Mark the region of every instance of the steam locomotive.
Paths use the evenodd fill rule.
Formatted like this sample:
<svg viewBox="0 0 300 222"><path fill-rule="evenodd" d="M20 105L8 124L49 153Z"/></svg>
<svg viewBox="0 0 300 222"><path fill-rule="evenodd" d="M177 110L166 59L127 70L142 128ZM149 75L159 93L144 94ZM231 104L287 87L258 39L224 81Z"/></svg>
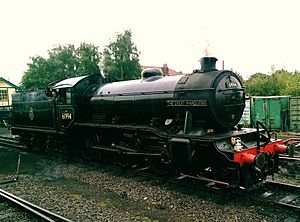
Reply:
<svg viewBox="0 0 300 222"><path fill-rule="evenodd" d="M12 133L19 136L20 140L30 148L37 147L42 150L56 148L56 143L63 143L66 151L79 151L93 158L98 159L104 157L119 158L130 163L141 163L153 166L160 166L169 168L187 177L200 178L220 184L235 186L251 187L262 181L269 175L273 175L278 166L279 153L293 153L293 144L285 144L283 140L272 139L270 134L264 126L258 122L256 128L243 128L238 124L241 118L245 104L245 96L242 84L238 76L234 72L227 70L217 70L215 66L217 59L213 57L203 57L201 61L201 69L185 75L165 76L157 69L151 69L143 70L141 79L126 81L118 81L99 75L82 76L67 79L50 84L45 90L26 92L19 92L13 95L13 122Z"/></svg>

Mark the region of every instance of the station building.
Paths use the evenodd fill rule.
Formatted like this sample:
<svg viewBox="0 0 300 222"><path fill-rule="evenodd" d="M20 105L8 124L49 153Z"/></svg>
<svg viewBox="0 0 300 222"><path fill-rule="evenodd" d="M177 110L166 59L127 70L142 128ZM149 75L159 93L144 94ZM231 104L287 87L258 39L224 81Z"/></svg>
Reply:
<svg viewBox="0 0 300 222"><path fill-rule="evenodd" d="M15 92L18 87L14 84L7 80L1 77L0 78L0 108L7 108L11 107L12 99L11 95Z"/></svg>
<svg viewBox="0 0 300 222"><path fill-rule="evenodd" d="M7 80L1 77L0 78L0 127L4 127L3 126L7 127L9 121L8 120L10 113L12 102L12 94L16 91L18 87L14 84Z"/></svg>

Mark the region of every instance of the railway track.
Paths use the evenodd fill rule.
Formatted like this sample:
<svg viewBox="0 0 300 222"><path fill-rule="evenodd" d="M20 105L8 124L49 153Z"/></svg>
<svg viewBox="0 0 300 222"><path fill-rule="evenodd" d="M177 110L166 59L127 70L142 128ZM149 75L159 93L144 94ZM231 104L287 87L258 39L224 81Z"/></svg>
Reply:
<svg viewBox="0 0 300 222"><path fill-rule="evenodd" d="M298 156L294 156L292 157L288 155L282 154L280 154L279 159L281 160L293 162L296 161L300 161L300 156L296 155Z"/></svg>
<svg viewBox="0 0 300 222"><path fill-rule="evenodd" d="M215 194L223 197L227 200L233 200L243 202L243 200L250 200L257 209L262 209L257 212L263 215L274 214L274 208L281 212L285 212L290 216L285 217L284 221L289 222L293 222L300 221L300 186L290 184L286 184L273 181L265 181L262 185L250 190L246 190L241 187L238 189L232 189L227 186L228 184L223 183L219 181L209 181L205 178L191 177L187 177L184 174L175 181L169 178L163 180L168 183L176 186L174 187L181 187L199 192ZM147 181L151 180L151 176L144 174L146 175L142 175ZM225 186L222 188L220 187Z"/></svg>
<svg viewBox="0 0 300 222"><path fill-rule="evenodd" d="M194 189L205 192L214 193L221 195L230 195L229 199L233 199L237 197L244 199L250 199L256 204L263 206L268 205L272 208L275 206L286 209L286 210L296 212L299 216L295 221L300 220L300 191L300 186L291 184L278 182L270 180L267 180L259 186L255 188L250 190L246 190L242 187L235 189L229 188L229 184L220 181L208 180L207 178L199 177L192 177L183 174L174 181L174 177L167 177L163 180L169 184L178 185L181 187L185 187L190 190L190 189ZM151 168L146 168L140 168L145 170L138 171L140 170L130 170L126 171L126 175L131 174L133 178L137 176L141 179L142 178L146 181L156 181L162 179L162 175L158 175L152 172L151 173ZM113 170L114 166L110 169Z"/></svg>
<svg viewBox="0 0 300 222"><path fill-rule="evenodd" d="M29 214L31 218L35 218L39 220L51 222L72 222L72 221L59 215L47 210L40 207L36 205L18 197L2 189L0 189L0 194L1 202L6 202L10 204L6 206L9 207L16 207L21 210ZM11 217L12 215L10 214L5 216L7 217Z"/></svg>
<svg viewBox="0 0 300 222"><path fill-rule="evenodd" d="M174 180L174 177L170 177L162 178L162 175L155 174L151 168L146 166L136 166L135 168L131 167L123 169L110 163L111 164L106 164L105 171L110 172L123 172L119 174L124 175L124 170L126 170L126 177L128 176L138 180L144 180L148 183L156 184L156 181L164 181L170 189L181 190L185 193L185 190L194 190L200 193L210 193L214 193L219 196L224 196L230 200L237 200L243 202L240 200L250 200L259 209L264 209L262 213L263 213L269 210L272 215L272 209L276 207L279 211L286 212L291 215L291 217L296 219L290 221L296 221L300 218L294 215L299 215L299 196L300 192L298 186L291 188L288 185L284 186L272 181L265 182L262 187L257 188L254 192L252 191L248 192L241 190L232 191L231 189L225 191L215 186L210 184L206 181L198 182L190 178L178 180ZM45 221L63 221L65 220L55 219L51 218ZM101 168L103 172L103 164L100 164ZM296 190L290 193L289 190ZM7 138L3 139L7 142ZM9 146L13 146L12 142ZM33 218L37 218L35 214ZM0 140L0 145L1 144L1 137ZM27 214L30 215L34 213Z"/></svg>
<svg viewBox="0 0 300 222"><path fill-rule="evenodd" d="M25 213L26 221L30 221L36 219L36 221L42 221L57 222L55 221L64 222L70 222L72 221L52 212L42 208L36 205L18 197L2 189L0 189L0 220L12 221L11 218L17 218L21 217L23 222L24 214L21 213ZM21 145L17 139L12 137L0 136L0 145L14 148L19 149L24 149L25 147ZM0 185L8 184L14 182L18 181L18 174L15 179L4 181L0 181ZM18 165L20 160L20 156L19 155Z"/></svg>
<svg viewBox="0 0 300 222"><path fill-rule="evenodd" d="M229 190L232 195L234 196L238 195L242 198L249 198L255 201L259 201L263 204L267 203L269 204L287 208L291 210L294 210L300 213L300 186L298 185L291 184L273 181L271 180L265 180L261 186L254 188L255 192L253 196L253 190L248 191L241 187L239 189ZM224 185L225 191L228 184L223 183L223 184L219 183L219 181L211 182L207 183L205 187L212 188L212 190L219 192L220 188L215 184ZM203 182L208 181L204 178L194 177L193 178L189 177L187 178L198 180ZM221 191L222 193L222 188Z"/></svg>
<svg viewBox="0 0 300 222"><path fill-rule="evenodd" d="M20 149L24 149L26 147L22 145L21 145L17 138L13 137L4 136L0 136L0 145L8 146L11 147Z"/></svg>
<svg viewBox="0 0 300 222"><path fill-rule="evenodd" d="M0 221L4 220L11 221L11 218L19 218L18 214L22 212L28 217L28 221L31 221L31 219L36 219L36 221L63 222L72 222L72 221L59 215L47 210L27 201L8 192L0 188ZM24 149L25 147L21 145L17 139L12 137L0 136L0 145L20 149ZM18 174L14 179L10 180L0 181L0 185L12 183L18 181ZM19 156L18 165L20 160L20 154ZM23 219L24 214L20 215Z"/></svg>
<svg viewBox="0 0 300 222"><path fill-rule="evenodd" d="M267 180L264 184L263 194L261 193L259 198L263 198L261 202L267 201L272 204L285 207L293 210L300 211L300 186L290 185L292 184L285 184ZM0 145L10 146L16 148L25 148L24 146L20 145L19 141L15 138L10 137L0 136ZM281 155L280 158L281 159L289 162L300 161L300 156L290 157L286 155ZM144 170L147 171L148 167L147 167L136 170L132 170L133 174L142 175L141 177L147 177L149 180L150 173L146 172L146 176L141 174L143 174ZM275 200L275 196L280 198ZM196 177L191 179L197 179ZM203 180L200 177L199 180ZM205 181L201 184L205 184ZM281 192L280 196L278 193ZM209 181L212 182L214 181Z"/></svg>
<svg viewBox="0 0 300 222"><path fill-rule="evenodd" d="M288 208L292 210L295 210L300 213L300 187L299 185L295 185L284 183L274 181L267 180L264 184L264 188L268 190L263 193L262 196L263 197L267 200L271 199L275 205L282 206L286 208Z"/></svg>

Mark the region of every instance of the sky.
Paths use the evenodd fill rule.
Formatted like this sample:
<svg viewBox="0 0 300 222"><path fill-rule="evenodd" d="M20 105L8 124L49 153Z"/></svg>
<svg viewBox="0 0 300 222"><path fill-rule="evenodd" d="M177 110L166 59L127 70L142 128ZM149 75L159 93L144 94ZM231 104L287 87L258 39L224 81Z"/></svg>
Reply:
<svg viewBox="0 0 300 222"><path fill-rule="evenodd" d="M300 70L300 33L299 22L300 2L296 0L225 0L121 0L12 0L6 1L2 0L0 6L0 76L18 85L24 73L27 69L30 58L37 55L47 57L48 51L58 45L73 44L78 47L81 42L93 44L103 50L106 45L115 40L116 34L131 29L133 36L133 41L140 52L140 64L150 66L161 66L166 63L169 68L184 72L190 72L194 69L200 68L199 59L204 56L214 56L218 58L217 66L221 68L221 61L224 60L225 69L236 71L246 78L257 72L270 73L272 64L277 69L283 68L291 71Z"/></svg>

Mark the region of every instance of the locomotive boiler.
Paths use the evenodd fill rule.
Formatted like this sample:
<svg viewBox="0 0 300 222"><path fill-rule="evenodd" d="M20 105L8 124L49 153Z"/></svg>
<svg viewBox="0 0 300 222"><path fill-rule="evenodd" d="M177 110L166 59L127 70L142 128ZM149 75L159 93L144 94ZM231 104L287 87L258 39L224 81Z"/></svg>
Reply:
<svg viewBox="0 0 300 222"><path fill-rule="evenodd" d="M167 76L163 76L162 73L156 70L146 70L142 72L142 79L136 80L110 83L100 87L95 96L92 97L91 102L94 111L102 119L114 119L123 122L141 122L152 121L158 124L162 122L166 125L170 124L177 118L184 119L187 113L192 120L189 127L196 127L199 129L211 129L219 131L225 129L230 129L238 123L242 115L245 104L244 101L244 91L241 83L236 74L230 71L220 71L215 68L217 59L212 57L206 57L201 60L202 64L201 70L196 70L192 73L187 75Z"/></svg>
<svg viewBox="0 0 300 222"><path fill-rule="evenodd" d="M64 151L78 151L93 159L110 158L128 165L139 165L143 168L147 167L171 170L187 177L200 178L220 184L250 187L262 181L269 175L273 175L278 165L279 153L292 152L293 146L288 146L284 141L271 138L270 134L259 121L256 128L243 128L238 124L243 112L245 101L244 89L239 78L234 72L227 70L217 70L215 66L217 59L212 57L201 58L201 69L195 70L189 74L173 76L164 76L160 70L154 69L143 70L141 79L126 81L117 81L98 75L71 78L51 84L45 92L39 92L17 93L13 98L13 113L15 120L11 133L19 135L22 141L29 147L38 143L42 150L46 150L57 141L62 141L64 145ZM49 118L46 122L44 117Z"/></svg>

